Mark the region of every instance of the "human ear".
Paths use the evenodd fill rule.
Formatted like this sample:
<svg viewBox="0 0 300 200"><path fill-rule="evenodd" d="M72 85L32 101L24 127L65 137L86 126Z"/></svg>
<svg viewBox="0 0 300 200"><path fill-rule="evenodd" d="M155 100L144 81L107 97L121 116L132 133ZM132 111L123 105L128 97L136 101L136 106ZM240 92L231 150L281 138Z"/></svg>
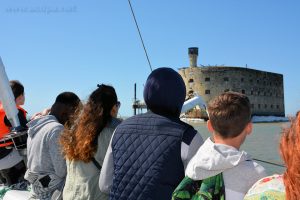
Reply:
<svg viewBox="0 0 300 200"><path fill-rule="evenodd" d="M213 133L214 131L214 129L213 128L210 120L208 120L207 123L207 127L210 133Z"/></svg>
<svg viewBox="0 0 300 200"><path fill-rule="evenodd" d="M117 117L118 112L118 108L117 105L114 105L111 110L110 115L113 117Z"/></svg>
<svg viewBox="0 0 300 200"><path fill-rule="evenodd" d="M23 105L25 101L25 96L22 94L20 95L15 99L16 105Z"/></svg>
<svg viewBox="0 0 300 200"><path fill-rule="evenodd" d="M253 125L252 122L249 122L246 127L247 136L248 135L250 135L251 134L253 129Z"/></svg>

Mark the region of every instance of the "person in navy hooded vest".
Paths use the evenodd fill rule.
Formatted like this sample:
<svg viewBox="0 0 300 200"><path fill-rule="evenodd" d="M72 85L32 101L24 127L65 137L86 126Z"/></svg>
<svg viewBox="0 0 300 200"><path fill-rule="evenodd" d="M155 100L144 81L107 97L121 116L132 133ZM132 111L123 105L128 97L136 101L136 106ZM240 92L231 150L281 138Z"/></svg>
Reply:
<svg viewBox="0 0 300 200"><path fill-rule="evenodd" d="M99 186L101 191L110 194L110 200L171 200L173 191L184 177L184 171L189 161L194 155L202 144L203 140L199 133L191 126L183 122L179 118L180 112L185 99L186 91L184 81L177 72L170 68L158 68L151 73L146 82L144 90L144 99L149 111L144 114L137 115L127 119L119 125L116 129L109 146L103 164L99 181Z"/></svg>

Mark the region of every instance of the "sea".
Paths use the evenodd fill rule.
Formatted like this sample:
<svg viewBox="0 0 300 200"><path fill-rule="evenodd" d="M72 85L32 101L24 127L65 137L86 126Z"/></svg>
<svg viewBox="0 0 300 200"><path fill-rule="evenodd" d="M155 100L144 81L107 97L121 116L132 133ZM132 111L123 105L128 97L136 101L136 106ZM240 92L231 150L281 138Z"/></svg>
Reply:
<svg viewBox="0 0 300 200"><path fill-rule="evenodd" d="M286 168L266 163L267 162L279 164L284 165L279 152L279 143L281 135L282 128L285 128L289 126L289 122L280 122L282 123L276 122L278 123L253 123L253 129L252 134L247 137L244 143L239 150L243 150L250 154L252 158L264 161L266 162L255 161L262 165L267 171L268 175L277 174L282 174ZM193 123L189 122L202 136L204 140L211 136L210 132L208 131L206 126L206 122L201 122Z"/></svg>

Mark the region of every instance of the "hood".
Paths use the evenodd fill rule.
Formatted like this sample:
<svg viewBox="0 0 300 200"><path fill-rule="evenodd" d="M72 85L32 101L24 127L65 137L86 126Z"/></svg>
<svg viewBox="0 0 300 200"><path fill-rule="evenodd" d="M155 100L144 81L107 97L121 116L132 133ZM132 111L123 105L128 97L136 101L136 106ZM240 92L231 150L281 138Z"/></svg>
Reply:
<svg viewBox="0 0 300 200"><path fill-rule="evenodd" d="M28 136L32 138L39 130L47 124L50 123L55 122L59 123L55 117L56 116L51 115L48 115L41 117L33 120L28 123L27 122L28 132Z"/></svg>
<svg viewBox="0 0 300 200"><path fill-rule="evenodd" d="M153 112L162 115L175 117L179 117L181 109L183 105L185 98L186 94L186 90L184 82L181 76L174 70L170 68L158 68L151 73L148 78L145 85L144 90L144 94L143 92L145 102L148 108Z"/></svg>
<svg viewBox="0 0 300 200"><path fill-rule="evenodd" d="M191 160L188 165L186 169L186 175L191 178L195 180L201 180L218 174L236 166L242 162L247 160L251 160L250 156L244 151L240 151L235 148L234 147L222 144L214 144L209 137L205 142L199 149L195 156Z"/></svg>

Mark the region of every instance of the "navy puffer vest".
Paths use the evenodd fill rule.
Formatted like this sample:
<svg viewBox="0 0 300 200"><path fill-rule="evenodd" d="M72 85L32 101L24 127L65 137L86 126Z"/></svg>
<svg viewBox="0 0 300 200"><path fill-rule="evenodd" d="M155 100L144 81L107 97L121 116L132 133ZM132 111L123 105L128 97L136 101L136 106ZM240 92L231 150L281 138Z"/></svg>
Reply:
<svg viewBox="0 0 300 200"><path fill-rule="evenodd" d="M181 158L181 143L184 137L184 133L191 132L189 141L192 139L197 132L191 126L177 119L172 119L152 113L143 114L135 116L124 121L116 130L112 141L112 145L114 165L114 172L113 183L110 195L110 200L170 200L172 193L180 182L184 177L184 167Z"/></svg>

